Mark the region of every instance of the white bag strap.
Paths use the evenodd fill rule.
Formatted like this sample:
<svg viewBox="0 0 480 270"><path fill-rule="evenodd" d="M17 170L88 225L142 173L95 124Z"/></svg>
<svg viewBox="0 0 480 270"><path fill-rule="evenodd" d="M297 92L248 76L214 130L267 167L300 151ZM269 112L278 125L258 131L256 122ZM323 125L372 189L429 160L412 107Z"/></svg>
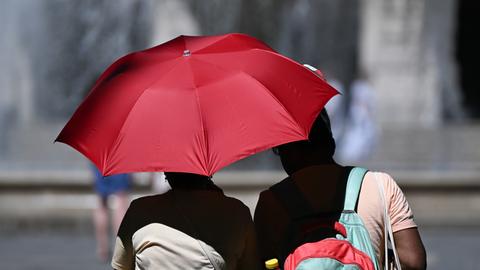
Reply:
<svg viewBox="0 0 480 270"><path fill-rule="evenodd" d="M398 255L396 249L390 218L388 213L388 209L385 197L384 190L384 186L382 181L377 177L377 173L374 173L376 183L379 190L380 196L382 201L384 214L384 238L385 240L384 245L385 259L384 266L385 270L388 270L388 241L390 238L390 241L394 255L394 260L395 266L397 270L401 270L402 269L400 264Z"/></svg>

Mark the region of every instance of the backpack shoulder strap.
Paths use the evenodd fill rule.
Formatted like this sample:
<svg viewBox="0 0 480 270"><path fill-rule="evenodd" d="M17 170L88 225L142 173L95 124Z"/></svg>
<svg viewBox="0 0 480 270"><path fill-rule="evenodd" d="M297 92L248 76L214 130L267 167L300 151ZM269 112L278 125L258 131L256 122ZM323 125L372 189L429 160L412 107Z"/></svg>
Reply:
<svg viewBox="0 0 480 270"><path fill-rule="evenodd" d="M305 216L311 215L314 211L313 207L310 204L297 186L290 177L289 177L274 185L269 188L277 199L280 202L284 209L286 209L291 219L293 219Z"/></svg>
<svg viewBox="0 0 480 270"><path fill-rule="evenodd" d="M357 203L363 179L368 170L364 168L358 167L354 167L350 172L348 177L344 205L344 210L354 211Z"/></svg>

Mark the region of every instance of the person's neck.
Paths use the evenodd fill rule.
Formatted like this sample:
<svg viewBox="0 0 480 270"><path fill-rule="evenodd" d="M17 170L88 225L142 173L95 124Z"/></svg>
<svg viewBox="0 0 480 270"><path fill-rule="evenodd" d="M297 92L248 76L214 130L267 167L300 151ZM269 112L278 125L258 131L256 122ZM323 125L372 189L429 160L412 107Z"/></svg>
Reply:
<svg viewBox="0 0 480 270"><path fill-rule="evenodd" d="M195 181L196 180L191 180L188 182L176 182L172 187L173 190L178 191L198 191L203 190L218 191L223 193L222 189L220 188L216 185L209 179L207 180L203 179L199 180Z"/></svg>

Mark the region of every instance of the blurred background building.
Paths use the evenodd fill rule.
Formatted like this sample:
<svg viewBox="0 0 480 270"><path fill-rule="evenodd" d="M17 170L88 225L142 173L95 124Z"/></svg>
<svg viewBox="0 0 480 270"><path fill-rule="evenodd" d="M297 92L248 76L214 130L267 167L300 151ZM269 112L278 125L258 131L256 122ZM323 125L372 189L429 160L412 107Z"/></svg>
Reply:
<svg viewBox="0 0 480 270"><path fill-rule="evenodd" d="M92 0L72 1L50 0L5 0L0 3L0 158L0 238L8 232L67 230L91 231L90 210L95 204L87 160L67 146L52 142L99 75L110 63L129 52L154 46L180 35L207 35L241 31L263 40L273 48L301 63L307 63L322 70L328 80L335 83L344 95L335 97L335 108L328 108L334 121L339 160L389 172L399 181L411 202L420 225L430 228L428 244L443 243L457 230L448 228L479 228L480 218L480 83L473 72L480 57L478 48L479 4L466 0L195 0ZM253 209L259 191L283 176L279 161L269 150L230 166L214 178L228 193L238 197ZM429 261L437 269L450 269L449 264L441 261L443 249L430 253ZM135 195L149 193L149 182L139 174ZM88 240L79 236L77 243L88 253ZM8 238L20 246L30 240L21 238ZM476 269L466 257L465 269ZM472 232L480 240L480 229ZM480 251L478 245L469 249Z"/></svg>

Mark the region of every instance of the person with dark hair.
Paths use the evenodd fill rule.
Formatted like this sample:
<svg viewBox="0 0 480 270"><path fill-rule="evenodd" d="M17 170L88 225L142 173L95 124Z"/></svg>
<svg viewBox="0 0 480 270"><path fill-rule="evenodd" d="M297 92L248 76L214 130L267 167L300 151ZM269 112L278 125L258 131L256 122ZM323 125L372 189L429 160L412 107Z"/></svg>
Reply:
<svg viewBox="0 0 480 270"><path fill-rule="evenodd" d="M163 194L143 197L133 201L127 211L118 232L115 249L111 265L115 269L213 269L217 270L230 269L262 269L257 253L255 229L249 210L243 203L236 199L225 196L220 188L213 183L210 177L195 174L166 172L165 176L172 189Z"/></svg>
<svg viewBox="0 0 480 270"><path fill-rule="evenodd" d="M347 180L352 168L337 164L333 158L335 151L335 142L332 135L328 115L324 108L316 119L312 127L308 140L288 143L277 147L274 151L279 154L282 165L289 177L260 193L255 211L254 220L257 232L261 259L266 260L274 258L284 259L288 254L284 246L286 242L292 220L289 210L296 207L292 201L280 201L273 191L277 187L291 181L295 189L300 192L315 214L322 213L326 215L343 213ZM385 173L377 172L367 172L363 178L355 211L359 214L369 234L377 261L381 264L384 260L385 223L388 217L391 222L392 231L402 269L426 269L426 254L410 208L402 192L391 176ZM387 209L388 216L384 214Z"/></svg>

